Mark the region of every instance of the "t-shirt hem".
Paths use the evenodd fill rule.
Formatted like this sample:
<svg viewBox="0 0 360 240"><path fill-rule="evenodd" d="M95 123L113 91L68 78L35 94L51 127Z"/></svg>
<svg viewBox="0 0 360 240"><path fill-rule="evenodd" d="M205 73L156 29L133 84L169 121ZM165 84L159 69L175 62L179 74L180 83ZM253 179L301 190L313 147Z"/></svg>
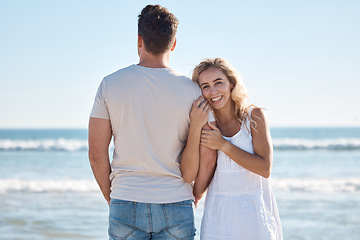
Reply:
<svg viewBox="0 0 360 240"><path fill-rule="evenodd" d="M109 117L101 116L95 114L91 114L89 117L93 118L97 118L110 120L110 118Z"/></svg>
<svg viewBox="0 0 360 240"><path fill-rule="evenodd" d="M116 195L115 196L111 195L111 199L116 199L120 200L136 202L147 203L162 204L179 202L189 200L195 201L193 196L189 196L181 198L165 199L160 199L162 200L156 199L150 199L149 201L149 198L140 198L128 197L124 196Z"/></svg>

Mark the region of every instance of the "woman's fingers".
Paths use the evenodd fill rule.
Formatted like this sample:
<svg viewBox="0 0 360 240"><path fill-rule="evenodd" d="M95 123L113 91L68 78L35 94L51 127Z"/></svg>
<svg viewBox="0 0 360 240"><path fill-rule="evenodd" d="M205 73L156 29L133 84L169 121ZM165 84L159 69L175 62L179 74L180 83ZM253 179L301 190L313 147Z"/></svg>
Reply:
<svg viewBox="0 0 360 240"><path fill-rule="evenodd" d="M215 130L207 129L202 129L201 133L203 133L201 134L205 136L211 134L212 130L213 131Z"/></svg>
<svg viewBox="0 0 360 240"><path fill-rule="evenodd" d="M196 101L196 103L197 107L204 110L204 111L208 111L207 110L209 106L209 105L208 101L203 98L203 96L200 96Z"/></svg>
<svg viewBox="0 0 360 240"><path fill-rule="evenodd" d="M200 144L206 145L207 144L207 140L203 138L200 139Z"/></svg>
<svg viewBox="0 0 360 240"><path fill-rule="evenodd" d="M210 111L210 107L208 101L204 108L204 110L208 113Z"/></svg>
<svg viewBox="0 0 360 240"><path fill-rule="evenodd" d="M204 108L208 103L208 101L204 100L200 103L199 104L199 108Z"/></svg>
<svg viewBox="0 0 360 240"><path fill-rule="evenodd" d="M201 102L203 98L201 95L200 97L193 101L193 106L194 106L198 107Z"/></svg>
<svg viewBox="0 0 360 240"><path fill-rule="evenodd" d="M203 109L205 110L208 106L208 102L205 100L204 100L203 96L200 96L199 98L194 101L193 100L192 108L196 108Z"/></svg>
<svg viewBox="0 0 360 240"><path fill-rule="evenodd" d="M198 104L196 105L199 106L199 105L203 99L203 98L202 94L200 97L199 95L199 98L194 101Z"/></svg>
<svg viewBox="0 0 360 240"><path fill-rule="evenodd" d="M209 115L208 114L209 110L209 105L207 101L202 98L204 97L201 96L193 102L190 113L190 118L193 124L198 125L202 127L205 125L208 120Z"/></svg>

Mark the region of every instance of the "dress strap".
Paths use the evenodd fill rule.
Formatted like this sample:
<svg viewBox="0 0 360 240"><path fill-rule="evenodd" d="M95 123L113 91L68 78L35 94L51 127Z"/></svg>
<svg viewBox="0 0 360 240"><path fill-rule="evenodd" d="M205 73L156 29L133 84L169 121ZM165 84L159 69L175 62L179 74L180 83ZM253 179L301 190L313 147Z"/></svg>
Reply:
<svg viewBox="0 0 360 240"><path fill-rule="evenodd" d="M254 106L250 106L249 109L249 116L247 117L251 118L251 116L252 110L256 107Z"/></svg>
<svg viewBox="0 0 360 240"><path fill-rule="evenodd" d="M249 133L250 137L251 135L251 116L252 110L256 107L254 106L250 106L249 108L249 112L248 116L246 120L246 128Z"/></svg>

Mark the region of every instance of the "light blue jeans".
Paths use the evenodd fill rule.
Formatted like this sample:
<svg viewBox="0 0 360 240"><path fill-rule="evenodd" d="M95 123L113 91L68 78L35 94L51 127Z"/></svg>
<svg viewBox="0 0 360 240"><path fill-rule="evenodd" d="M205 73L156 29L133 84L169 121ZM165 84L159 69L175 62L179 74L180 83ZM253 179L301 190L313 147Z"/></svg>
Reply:
<svg viewBox="0 0 360 240"><path fill-rule="evenodd" d="M165 240L172 239L193 240L195 235L194 217L192 200L188 200L180 202L163 204L141 203L115 199L111 199L110 205L109 224L109 240L141 240L150 239L156 240L158 239Z"/></svg>

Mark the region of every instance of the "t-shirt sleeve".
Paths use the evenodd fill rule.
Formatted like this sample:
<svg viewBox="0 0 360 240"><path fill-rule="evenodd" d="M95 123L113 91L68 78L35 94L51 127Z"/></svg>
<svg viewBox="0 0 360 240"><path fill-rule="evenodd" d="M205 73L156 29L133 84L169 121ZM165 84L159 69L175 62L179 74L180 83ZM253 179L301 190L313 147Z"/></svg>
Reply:
<svg viewBox="0 0 360 240"><path fill-rule="evenodd" d="M106 102L106 93L105 80L103 80L98 88L95 98L94 104L91 112L90 117L106 119L110 119L110 118Z"/></svg>
<svg viewBox="0 0 360 240"><path fill-rule="evenodd" d="M199 87L198 90L197 98L201 96L202 94L201 89Z"/></svg>

